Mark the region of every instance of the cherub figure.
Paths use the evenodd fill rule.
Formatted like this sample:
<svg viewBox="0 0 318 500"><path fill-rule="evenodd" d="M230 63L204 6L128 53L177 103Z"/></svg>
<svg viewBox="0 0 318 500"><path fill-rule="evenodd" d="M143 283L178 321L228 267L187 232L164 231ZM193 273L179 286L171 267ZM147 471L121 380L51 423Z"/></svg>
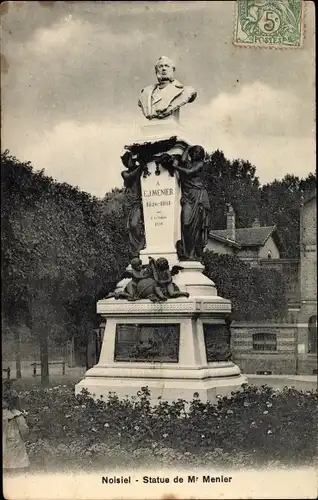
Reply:
<svg viewBox="0 0 318 500"><path fill-rule="evenodd" d="M189 297L188 292L181 292L177 286L172 282L172 276L176 274L183 268L174 266L170 272L168 260L164 258L160 258L156 260L150 257L148 265L142 265L142 261L138 258L132 259L131 264L132 270L126 270L124 277L130 277L131 279L123 290L112 292L106 298L124 299L134 301L144 299L148 299L154 302L166 301L168 298Z"/></svg>
<svg viewBox="0 0 318 500"><path fill-rule="evenodd" d="M106 297L109 298L113 297L116 299L124 299L132 301L138 300L139 297L137 287L139 282L145 278L149 277L149 272L148 265L142 265L141 259L137 258L133 258L130 264L132 269L125 271L124 277L130 277L131 279L123 290L116 292L111 293Z"/></svg>
<svg viewBox="0 0 318 500"><path fill-rule="evenodd" d="M189 293L185 292L181 292L177 286L173 282L172 276L178 272L181 268L175 265L170 272L168 260L164 258L159 258L156 260L150 257L149 260L149 264L151 267L153 275L156 285L154 289L156 294L160 300L167 300L168 298L189 297Z"/></svg>

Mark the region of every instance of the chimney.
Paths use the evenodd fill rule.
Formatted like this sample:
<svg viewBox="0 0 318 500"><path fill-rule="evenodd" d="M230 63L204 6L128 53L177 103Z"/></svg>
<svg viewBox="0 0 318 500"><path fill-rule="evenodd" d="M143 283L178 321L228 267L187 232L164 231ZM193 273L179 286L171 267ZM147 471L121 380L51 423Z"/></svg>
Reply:
<svg viewBox="0 0 318 500"><path fill-rule="evenodd" d="M259 219L257 218L255 218L254 223L253 221L252 227L261 227L260 224Z"/></svg>
<svg viewBox="0 0 318 500"><path fill-rule="evenodd" d="M228 204L227 215L227 226L228 238L229 238L235 241L235 213L233 208L231 204Z"/></svg>

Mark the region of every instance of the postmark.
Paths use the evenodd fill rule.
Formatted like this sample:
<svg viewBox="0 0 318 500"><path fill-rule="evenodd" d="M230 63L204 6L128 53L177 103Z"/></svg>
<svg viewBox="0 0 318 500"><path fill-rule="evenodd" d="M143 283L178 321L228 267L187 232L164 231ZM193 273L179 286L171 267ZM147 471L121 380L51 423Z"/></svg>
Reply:
<svg viewBox="0 0 318 500"><path fill-rule="evenodd" d="M304 33L304 25L303 21L304 13L304 0L237 0L235 5L236 13L233 44L239 46L245 46L285 48L301 48L303 43Z"/></svg>

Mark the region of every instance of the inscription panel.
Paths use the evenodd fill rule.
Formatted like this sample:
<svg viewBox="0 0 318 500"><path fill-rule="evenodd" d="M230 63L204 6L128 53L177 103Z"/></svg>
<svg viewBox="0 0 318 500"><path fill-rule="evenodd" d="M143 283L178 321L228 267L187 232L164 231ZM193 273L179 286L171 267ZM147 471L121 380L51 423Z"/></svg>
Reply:
<svg viewBox="0 0 318 500"><path fill-rule="evenodd" d="M143 251L143 253L149 253L160 250L163 254L175 251L175 245L178 238L179 240L179 216L175 216L178 212L175 208L180 205L180 190L176 176L170 176L167 170L160 168L160 175L156 175L156 166L153 161L147 165L152 175L141 179L143 208L147 247Z"/></svg>
<svg viewBox="0 0 318 500"><path fill-rule="evenodd" d="M151 362L178 363L179 357L180 324L119 324L116 326L115 349L114 360L120 362L120 361Z"/></svg>
<svg viewBox="0 0 318 500"><path fill-rule="evenodd" d="M219 325L211 324L203 324L205 346L207 359L207 362L221 361L225 361L231 358L231 351L230 346L231 338L230 327L224 324Z"/></svg>

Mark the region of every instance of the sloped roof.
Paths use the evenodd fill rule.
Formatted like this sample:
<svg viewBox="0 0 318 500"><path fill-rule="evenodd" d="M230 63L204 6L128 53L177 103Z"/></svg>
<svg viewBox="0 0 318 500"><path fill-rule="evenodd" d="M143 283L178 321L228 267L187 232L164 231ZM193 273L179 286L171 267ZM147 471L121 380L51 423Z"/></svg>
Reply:
<svg viewBox="0 0 318 500"><path fill-rule="evenodd" d="M232 246L237 248L241 248L241 245L229 237L229 232L226 230L214 230L209 232L209 237L226 244L229 246ZM222 234L225 233L227 234Z"/></svg>
<svg viewBox="0 0 318 500"><path fill-rule="evenodd" d="M277 229L275 225L273 226L254 227L244 228L239 228L235 229L235 243L233 240L231 237L231 231L227 230L213 230L209 232L209 237L213 239L214 237L217 239L221 238L229 244L237 243L241 247L248 247L255 246L259 247L264 245L267 240Z"/></svg>

